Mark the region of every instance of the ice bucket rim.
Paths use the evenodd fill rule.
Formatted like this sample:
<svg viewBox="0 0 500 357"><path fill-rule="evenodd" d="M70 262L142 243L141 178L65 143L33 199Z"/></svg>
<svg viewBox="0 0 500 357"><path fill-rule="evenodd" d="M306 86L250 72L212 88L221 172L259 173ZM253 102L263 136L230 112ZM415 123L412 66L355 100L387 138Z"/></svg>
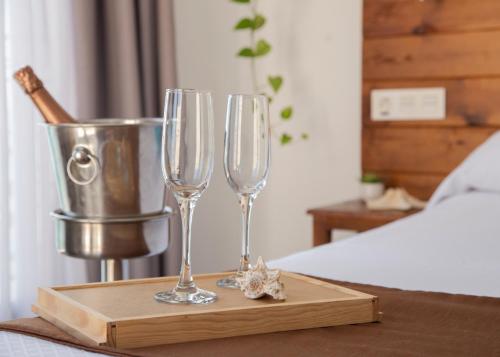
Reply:
<svg viewBox="0 0 500 357"><path fill-rule="evenodd" d="M59 220L75 222L80 223L95 223L99 224L114 223L129 223L149 221L163 218L172 214L172 209L167 206L160 212L133 216L123 217L75 217L67 215L60 209L58 209L50 213L51 216Z"/></svg>
<svg viewBox="0 0 500 357"><path fill-rule="evenodd" d="M49 123L40 123L40 125L50 127L70 127L74 128L85 127L105 127L128 126L138 126L157 125L162 124L163 120L162 118L151 118L105 118L87 119L79 121L75 123L61 123L57 124Z"/></svg>

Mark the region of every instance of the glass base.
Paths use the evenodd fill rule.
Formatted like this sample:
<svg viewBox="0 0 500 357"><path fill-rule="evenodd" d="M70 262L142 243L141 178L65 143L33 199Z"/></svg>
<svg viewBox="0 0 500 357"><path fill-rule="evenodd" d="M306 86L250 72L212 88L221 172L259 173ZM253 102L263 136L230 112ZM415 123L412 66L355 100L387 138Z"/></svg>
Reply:
<svg viewBox="0 0 500 357"><path fill-rule="evenodd" d="M217 300L217 295L214 293L203 289L195 288L194 292L181 292L174 289L167 291L156 293L154 297L158 302L171 303L176 303L183 304L181 303L192 304L205 304L212 303Z"/></svg>
<svg viewBox="0 0 500 357"><path fill-rule="evenodd" d="M240 289L240 285L237 281L236 279L236 275L234 275L218 280L216 283L217 286L223 288Z"/></svg>

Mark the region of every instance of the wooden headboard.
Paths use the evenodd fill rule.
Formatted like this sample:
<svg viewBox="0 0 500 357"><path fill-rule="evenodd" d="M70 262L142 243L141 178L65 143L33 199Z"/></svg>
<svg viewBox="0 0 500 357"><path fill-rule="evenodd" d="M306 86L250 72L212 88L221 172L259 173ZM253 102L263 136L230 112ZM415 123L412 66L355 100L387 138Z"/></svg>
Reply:
<svg viewBox="0 0 500 357"><path fill-rule="evenodd" d="M419 198L428 198L440 181L476 147L495 131L500 129L500 0L364 0L362 165L363 171L377 172L389 186L402 186ZM432 87L437 86L446 87L446 119L437 121L406 121L374 122L370 120L370 90L379 88Z"/></svg>

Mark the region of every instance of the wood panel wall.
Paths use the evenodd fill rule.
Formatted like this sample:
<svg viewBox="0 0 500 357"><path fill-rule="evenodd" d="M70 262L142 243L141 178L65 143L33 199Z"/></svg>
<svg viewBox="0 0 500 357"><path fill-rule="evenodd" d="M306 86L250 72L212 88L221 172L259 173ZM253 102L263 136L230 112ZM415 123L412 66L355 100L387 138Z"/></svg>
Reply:
<svg viewBox="0 0 500 357"><path fill-rule="evenodd" d="M428 199L442 179L476 147L495 131L500 129L500 0L364 0L363 81L362 169L380 174L388 186L402 186L419 198ZM442 86L446 88L446 119L437 121L397 121L375 122L370 120L370 90L380 88L413 88Z"/></svg>

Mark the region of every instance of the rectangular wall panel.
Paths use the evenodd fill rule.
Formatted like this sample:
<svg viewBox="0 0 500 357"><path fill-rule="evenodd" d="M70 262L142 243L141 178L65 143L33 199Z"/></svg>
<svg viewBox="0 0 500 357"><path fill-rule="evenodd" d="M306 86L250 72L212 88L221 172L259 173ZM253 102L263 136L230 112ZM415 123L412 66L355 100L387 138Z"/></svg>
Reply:
<svg viewBox="0 0 500 357"><path fill-rule="evenodd" d="M406 35L427 33L444 32L479 31L500 28L500 1L496 0L427 0L423 1L415 0L364 0L364 37L372 37Z"/></svg>
<svg viewBox="0 0 500 357"><path fill-rule="evenodd" d="M421 36L415 36L365 39L364 44L363 75L365 79L374 80L428 79L435 78L440 79L485 76L500 76L500 31L460 33Z"/></svg>

